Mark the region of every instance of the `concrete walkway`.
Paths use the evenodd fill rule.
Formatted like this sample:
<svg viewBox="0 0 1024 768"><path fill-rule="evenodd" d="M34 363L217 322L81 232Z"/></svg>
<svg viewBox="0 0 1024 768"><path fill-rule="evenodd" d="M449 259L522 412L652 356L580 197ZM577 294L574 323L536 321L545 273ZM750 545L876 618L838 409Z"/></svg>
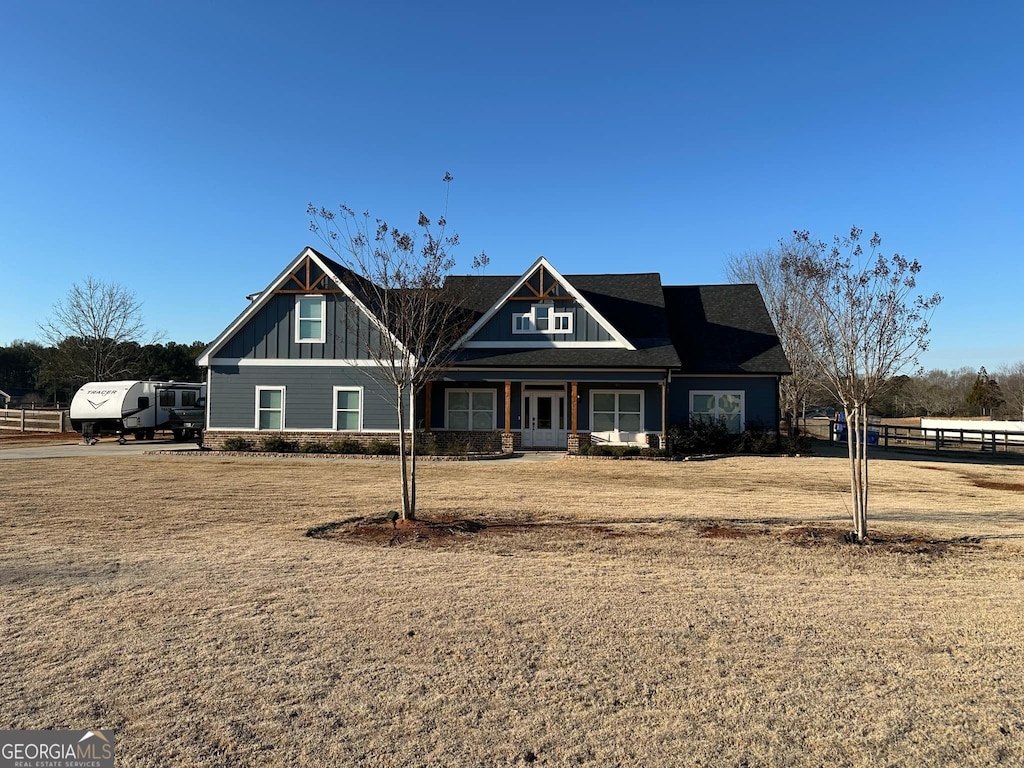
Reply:
<svg viewBox="0 0 1024 768"><path fill-rule="evenodd" d="M542 462L558 460L566 456L566 451L542 451L524 450L517 452L517 456L504 461L523 462Z"/></svg>

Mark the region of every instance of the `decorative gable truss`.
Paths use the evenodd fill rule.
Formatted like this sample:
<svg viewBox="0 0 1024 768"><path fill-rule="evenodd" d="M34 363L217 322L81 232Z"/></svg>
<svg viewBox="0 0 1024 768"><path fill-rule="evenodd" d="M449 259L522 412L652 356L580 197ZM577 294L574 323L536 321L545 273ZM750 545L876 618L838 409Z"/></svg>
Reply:
<svg viewBox="0 0 1024 768"><path fill-rule="evenodd" d="M541 257L512 286L456 343L455 347L476 348L607 347L634 350L632 343L599 313L545 258Z"/></svg>

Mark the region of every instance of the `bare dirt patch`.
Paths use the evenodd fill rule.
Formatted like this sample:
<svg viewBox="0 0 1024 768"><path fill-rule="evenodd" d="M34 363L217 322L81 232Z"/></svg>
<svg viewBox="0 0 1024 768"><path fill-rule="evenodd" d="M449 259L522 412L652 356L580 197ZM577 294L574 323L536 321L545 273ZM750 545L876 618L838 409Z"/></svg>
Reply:
<svg viewBox="0 0 1024 768"><path fill-rule="evenodd" d="M81 435L75 432L65 433L24 433L0 432L0 450L7 448L19 448L35 446L72 443L81 440Z"/></svg>
<svg viewBox="0 0 1024 768"><path fill-rule="evenodd" d="M849 532L843 528L742 521L732 522L691 520L652 532L650 519L629 521L619 520L614 525L573 521L536 522L508 519L478 519L451 516L435 519L401 520L384 514L376 516L358 516L316 525L306 530L306 537L367 546L405 546L448 547L480 545L499 537L514 546L517 539L530 538L530 548L537 548L538 540L550 543L583 542L596 539L625 539L663 535L675 537L688 530L700 538L715 540L744 540L758 537L769 538L800 547L840 547L853 545ZM885 536L876 536L858 546L878 553L889 552L935 556L976 549L982 545L979 537L961 537L953 539L937 539L910 533L898 533Z"/></svg>

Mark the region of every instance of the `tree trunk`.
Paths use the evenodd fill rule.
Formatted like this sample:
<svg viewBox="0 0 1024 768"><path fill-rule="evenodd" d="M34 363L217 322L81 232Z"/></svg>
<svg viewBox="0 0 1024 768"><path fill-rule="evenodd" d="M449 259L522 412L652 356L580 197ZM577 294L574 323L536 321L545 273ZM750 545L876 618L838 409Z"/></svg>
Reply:
<svg viewBox="0 0 1024 768"><path fill-rule="evenodd" d="M415 388L412 387L410 401L410 416L409 421L411 430L410 433L410 461L411 465L410 472L410 513L412 518L415 519L416 511L416 458L417 454L416 449L416 401Z"/></svg>
<svg viewBox="0 0 1024 768"><path fill-rule="evenodd" d="M853 536L859 543L867 539L868 464L867 449L867 417L866 404L855 404L852 408L844 406L851 477L851 489Z"/></svg>
<svg viewBox="0 0 1024 768"><path fill-rule="evenodd" d="M415 519L411 504L409 489L409 474L407 462L407 454L405 430L405 415L406 407L404 401L404 387L399 387L397 408L399 431L399 450L400 472L402 488L402 511L401 516L403 520Z"/></svg>

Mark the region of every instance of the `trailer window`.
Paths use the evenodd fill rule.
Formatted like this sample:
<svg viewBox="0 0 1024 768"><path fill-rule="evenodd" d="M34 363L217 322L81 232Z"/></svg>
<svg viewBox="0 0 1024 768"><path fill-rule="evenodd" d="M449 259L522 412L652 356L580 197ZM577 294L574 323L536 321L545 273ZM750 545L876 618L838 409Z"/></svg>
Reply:
<svg viewBox="0 0 1024 768"><path fill-rule="evenodd" d="M188 407L195 406L197 402L198 390L181 390L181 405L184 407Z"/></svg>
<svg viewBox="0 0 1024 768"><path fill-rule="evenodd" d="M160 390L158 401L160 407L173 407L175 404L175 390Z"/></svg>

